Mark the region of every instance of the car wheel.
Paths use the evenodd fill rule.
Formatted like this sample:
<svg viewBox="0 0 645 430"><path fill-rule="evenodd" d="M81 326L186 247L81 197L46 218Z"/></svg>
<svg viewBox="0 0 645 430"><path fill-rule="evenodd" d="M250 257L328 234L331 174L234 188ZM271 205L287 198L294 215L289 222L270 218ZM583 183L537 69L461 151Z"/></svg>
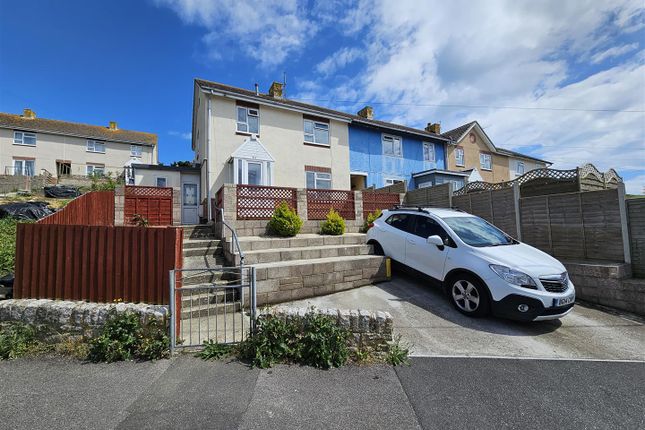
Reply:
<svg viewBox="0 0 645 430"><path fill-rule="evenodd" d="M464 315L475 317L481 317L489 314L489 303L488 292L484 284L473 276L466 274L459 274L450 278L447 286L449 297L456 309Z"/></svg>
<svg viewBox="0 0 645 430"><path fill-rule="evenodd" d="M377 242L373 242L370 244L374 247L373 248L374 255L382 256L384 255L384 251L381 245Z"/></svg>

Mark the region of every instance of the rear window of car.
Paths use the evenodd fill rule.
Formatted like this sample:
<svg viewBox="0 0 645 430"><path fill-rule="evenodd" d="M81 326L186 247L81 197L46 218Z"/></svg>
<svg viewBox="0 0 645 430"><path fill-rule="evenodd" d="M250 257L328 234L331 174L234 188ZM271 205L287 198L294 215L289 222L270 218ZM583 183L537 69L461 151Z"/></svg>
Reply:
<svg viewBox="0 0 645 430"><path fill-rule="evenodd" d="M395 228L406 232L410 232L411 227L410 226L410 222L411 216L408 214L393 214L385 220L387 224Z"/></svg>

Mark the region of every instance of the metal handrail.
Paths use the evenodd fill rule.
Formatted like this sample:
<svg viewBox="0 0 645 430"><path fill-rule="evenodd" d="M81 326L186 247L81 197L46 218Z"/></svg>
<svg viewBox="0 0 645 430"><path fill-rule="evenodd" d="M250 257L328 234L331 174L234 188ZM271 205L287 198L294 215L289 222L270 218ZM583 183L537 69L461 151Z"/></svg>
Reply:
<svg viewBox="0 0 645 430"><path fill-rule="evenodd" d="M241 248L237 234L234 228L228 224L224 217L224 208L215 206L220 214L222 224L230 230L232 234L233 242L234 243L238 253L240 256L240 267L244 265L244 254Z"/></svg>

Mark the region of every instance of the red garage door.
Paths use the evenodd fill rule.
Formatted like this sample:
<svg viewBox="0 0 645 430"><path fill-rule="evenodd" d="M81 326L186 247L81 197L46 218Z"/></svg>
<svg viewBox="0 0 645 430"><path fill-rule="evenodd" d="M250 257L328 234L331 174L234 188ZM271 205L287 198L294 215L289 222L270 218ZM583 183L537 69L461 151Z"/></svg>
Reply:
<svg viewBox="0 0 645 430"><path fill-rule="evenodd" d="M135 215L139 215L147 220L149 225L158 226L172 225L173 199L173 189L168 187L128 186L125 187L124 218L124 223L132 225Z"/></svg>

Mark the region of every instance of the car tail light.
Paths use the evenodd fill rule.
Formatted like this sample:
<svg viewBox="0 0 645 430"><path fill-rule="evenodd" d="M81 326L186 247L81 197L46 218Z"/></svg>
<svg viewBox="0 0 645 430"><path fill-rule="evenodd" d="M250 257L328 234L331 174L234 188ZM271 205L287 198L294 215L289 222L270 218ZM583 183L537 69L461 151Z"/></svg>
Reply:
<svg viewBox="0 0 645 430"><path fill-rule="evenodd" d="M374 223L369 223L368 225L368 229L373 227L374 225Z"/></svg>

